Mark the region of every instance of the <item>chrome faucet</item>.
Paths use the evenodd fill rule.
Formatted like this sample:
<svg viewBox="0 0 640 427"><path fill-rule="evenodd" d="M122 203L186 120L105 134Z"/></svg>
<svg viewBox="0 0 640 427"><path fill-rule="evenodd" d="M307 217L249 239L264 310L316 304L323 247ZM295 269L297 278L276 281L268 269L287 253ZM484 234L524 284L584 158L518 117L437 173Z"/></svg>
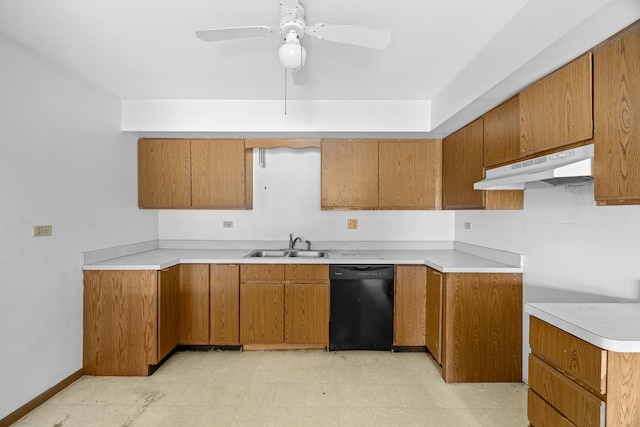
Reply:
<svg viewBox="0 0 640 427"><path fill-rule="evenodd" d="M295 248L295 244L298 242L302 242L304 238L300 237L293 237L294 235L295 234L291 233L289 235L289 249L292 250Z"/></svg>

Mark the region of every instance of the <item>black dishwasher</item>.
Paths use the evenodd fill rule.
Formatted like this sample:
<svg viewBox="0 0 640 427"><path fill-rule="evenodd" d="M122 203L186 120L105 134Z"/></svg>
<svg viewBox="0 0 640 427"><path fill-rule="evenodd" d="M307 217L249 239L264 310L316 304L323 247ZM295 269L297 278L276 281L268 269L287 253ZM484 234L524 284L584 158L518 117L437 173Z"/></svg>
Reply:
<svg viewBox="0 0 640 427"><path fill-rule="evenodd" d="M394 265L330 265L330 311L329 350L391 350L393 343L393 305L394 283Z"/></svg>

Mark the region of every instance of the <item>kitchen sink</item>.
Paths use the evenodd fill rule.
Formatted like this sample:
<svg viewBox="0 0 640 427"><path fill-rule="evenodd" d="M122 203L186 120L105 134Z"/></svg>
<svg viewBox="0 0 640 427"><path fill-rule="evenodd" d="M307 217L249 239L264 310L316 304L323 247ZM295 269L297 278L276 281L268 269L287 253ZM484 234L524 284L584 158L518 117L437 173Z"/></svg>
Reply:
<svg viewBox="0 0 640 427"><path fill-rule="evenodd" d="M254 250L244 257L247 258L279 258L290 257L313 258L323 258L328 256L328 251L300 250Z"/></svg>

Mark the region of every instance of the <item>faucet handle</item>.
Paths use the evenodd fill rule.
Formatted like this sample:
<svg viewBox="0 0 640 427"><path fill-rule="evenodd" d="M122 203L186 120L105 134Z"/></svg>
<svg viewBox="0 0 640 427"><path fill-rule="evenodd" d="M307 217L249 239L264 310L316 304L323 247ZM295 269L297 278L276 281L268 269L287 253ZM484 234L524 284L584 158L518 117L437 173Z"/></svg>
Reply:
<svg viewBox="0 0 640 427"><path fill-rule="evenodd" d="M307 249L305 250L310 251L311 249L311 242L309 240L305 240L306 246L307 244Z"/></svg>

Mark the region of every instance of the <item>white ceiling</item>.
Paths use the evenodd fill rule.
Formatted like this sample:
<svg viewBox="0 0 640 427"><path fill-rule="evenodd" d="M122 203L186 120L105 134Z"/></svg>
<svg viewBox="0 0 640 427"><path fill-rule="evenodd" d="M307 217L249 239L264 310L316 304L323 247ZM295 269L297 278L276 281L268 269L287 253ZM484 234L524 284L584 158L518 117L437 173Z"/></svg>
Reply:
<svg viewBox="0 0 640 427"><path fill-rule="evenodd" d="M362 0L303 0L308 25L321 22L385 28L393 32L389 49L381 51L322 41L307 36L303 41L308 51L309 85L287 87L287 99L317 100L432 100L432 114L438 116L434 128L449 121L450 127L465 120L465 108L469 116L506 98L537 77L559 66L620 29L640 16L639 0L405 0L401 2ZM0 0L0 32L21 43L121 99L282 100L284 90L284 72L276 58L281 37L235 40L206 44L195 37L194 31L229 26L262 25L277 27L280 15L278 0L221 1L217 0ZM613 21L609 15L624 16Z"/></svg>

